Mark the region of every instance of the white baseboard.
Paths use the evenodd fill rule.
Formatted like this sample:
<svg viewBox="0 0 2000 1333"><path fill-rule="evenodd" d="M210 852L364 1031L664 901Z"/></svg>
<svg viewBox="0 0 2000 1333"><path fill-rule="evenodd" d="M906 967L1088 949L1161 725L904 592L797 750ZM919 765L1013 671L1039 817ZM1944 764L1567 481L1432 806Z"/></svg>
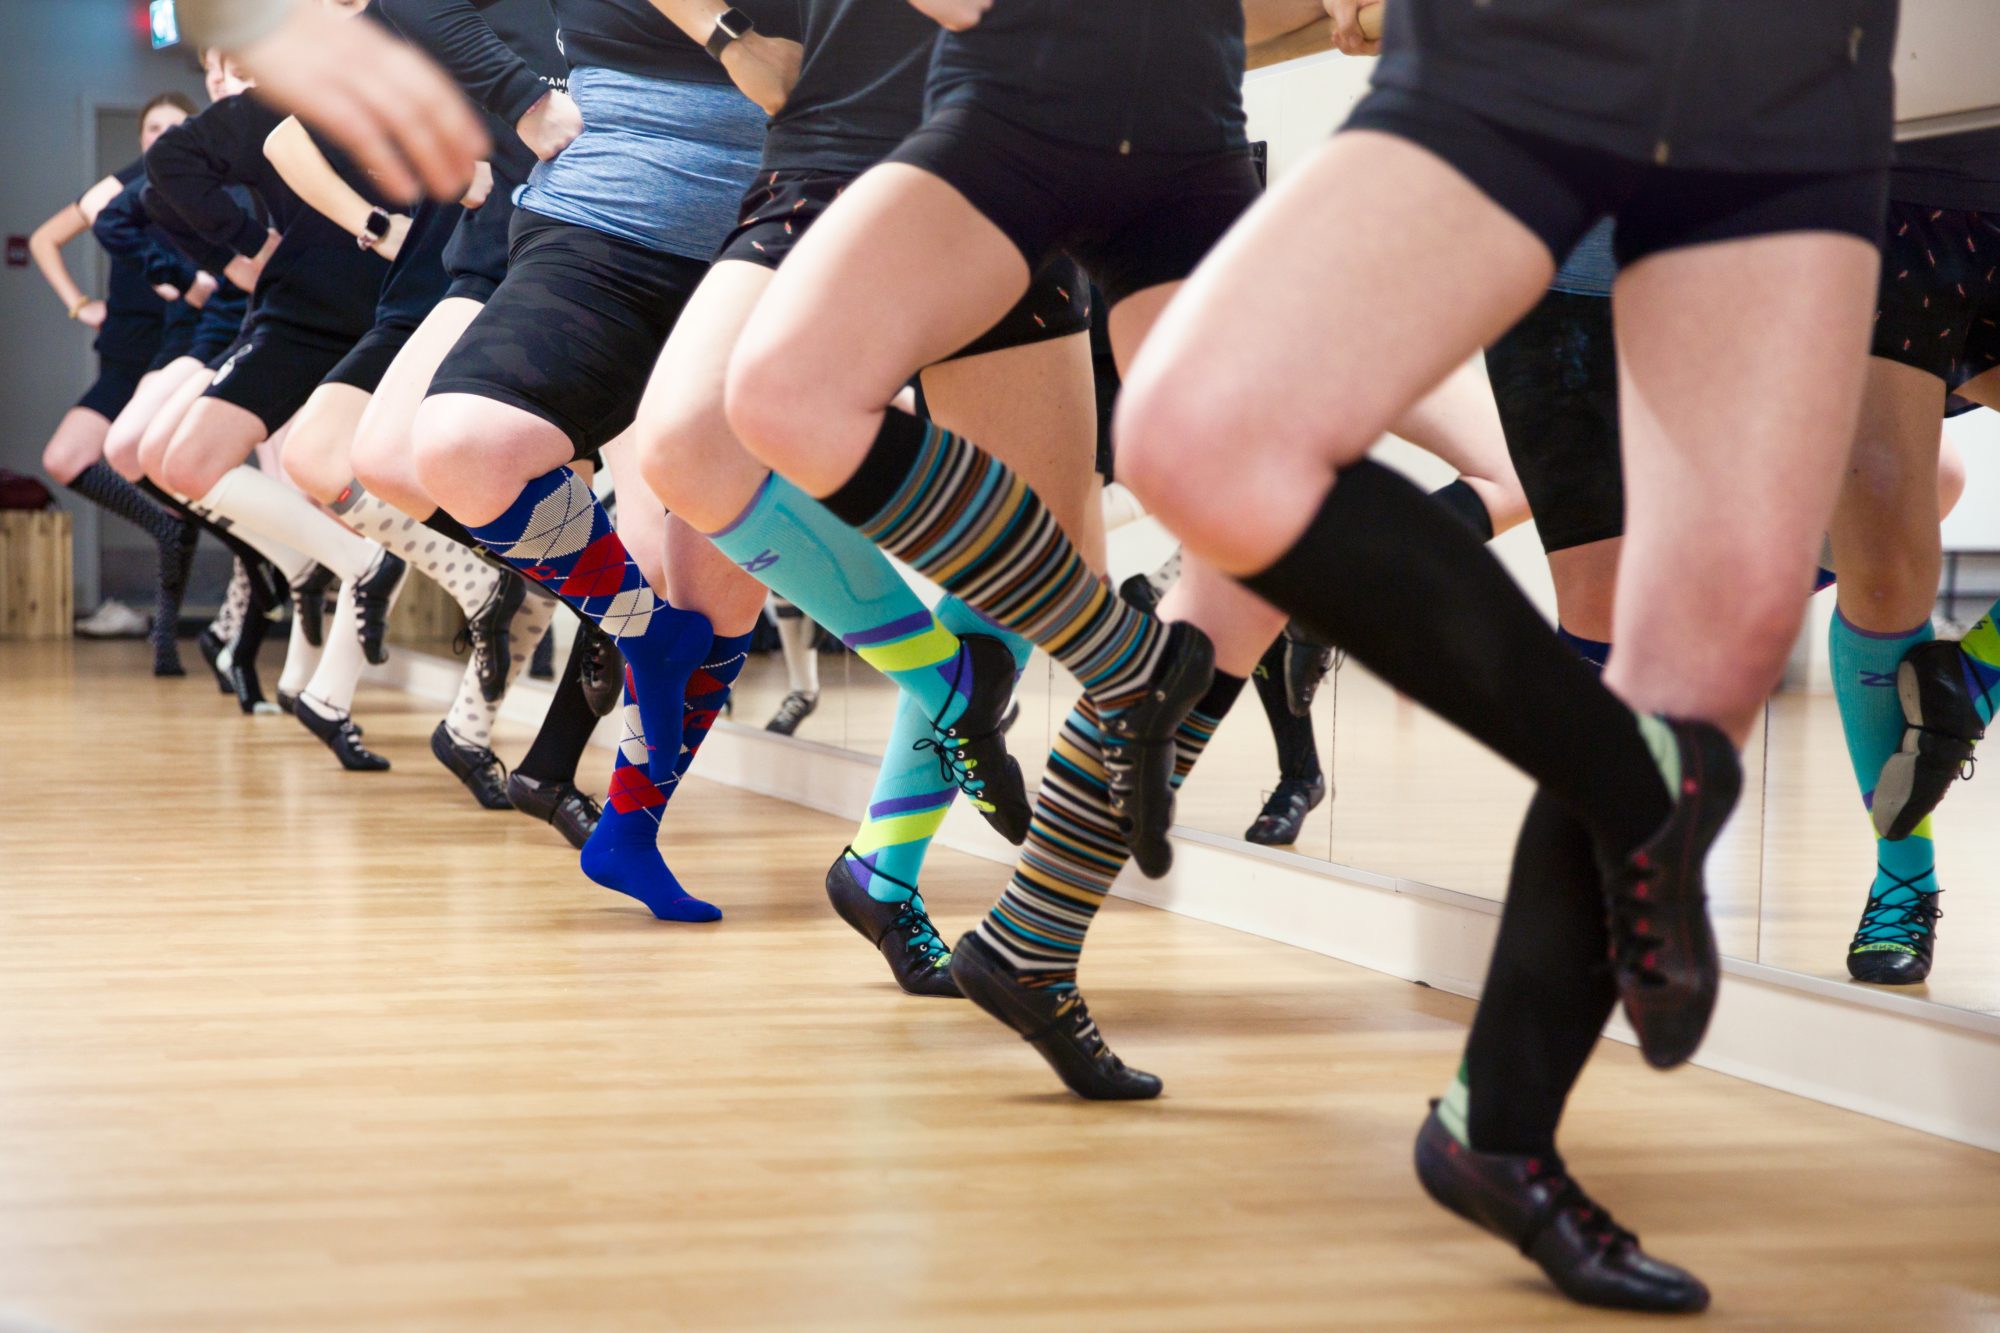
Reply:
<svg viewBox="0 0 2000 1333"><path fill-rule="evenodd" d="M1715 1017L1696 1065L1982 1148L2000 1152L2000 1018L1731 959ZM1185 829L1175 834L1175 865L1168 877L1150 882L1129 869L1113 887L1117 896L1319 953L1400 978L1472 998L1479 993L1497 925L1499 906L1490 900ZM699 776L857 821L864 812L877 763L864 755L722 721L703 750ZM401 649L372 679L426 698L448 700L456 689L462 666ZM961 802L952 809L937 840L955 849L1011 865L1015 851ZM549 686L525 681L511 691L501 715L533 726L545 708ZM1606 1034L1629 1043L1634 1038L1621 1019L1614 1018ZM607 719L596 742L615 745L615 722Z"/></svg>

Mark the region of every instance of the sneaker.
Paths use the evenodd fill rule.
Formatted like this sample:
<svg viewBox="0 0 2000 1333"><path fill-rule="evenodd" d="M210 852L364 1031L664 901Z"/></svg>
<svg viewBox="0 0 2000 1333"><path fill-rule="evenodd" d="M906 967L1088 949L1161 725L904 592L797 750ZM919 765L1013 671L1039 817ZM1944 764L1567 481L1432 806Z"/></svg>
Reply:
<svg viewBox="0 0 2000 1333"><path fill-rule="evenodd" d="M1244 835L1246 840L1254 844L1270 846L1289 846L1296 843L1306 816L1326 799L1327 791L1325 779L1323 773L1310 779L1285 778L1271 794L1258 818Z"/></svg>
<svg viewBox="0 0 2000 1333"><path fill-rule="evenodd" d="M951 977L967 998L1019 1034L1040 1053L1074 1094L1092 1100L1142 1100L1157 1097L1164 1086L1157 1076L1127 1067L1107 1045L1075 986L1030 987L976 931L960 938L951 956Z"/></svg>
<svg viewBox="0 0 2000 1333"><path fill-rule="evenodd" d="M931 922L921 896L915 888L883 875L907 891L908 896L900 902L877 901L854 875L851 846L831 866L824 881L827 894L839 916L882 953L898 986L909 995L959 997L960 992L950 975L951 954Z"/></svg>
<svg viewBox="0 0 2000 1333"><path fill-rule="evenodd" d="M601 808L597 802L570 782L550 783L539 781L517 772L507 776L505 789L511 805L517 810L556 828L574 848L581 850L596 828L601 817Z"/></svg>
<svg viewBox="0 0 2000 1333"><path fill-rule="evenodd" d="M996 831L1014 845L1025 843L1032 813L1019 763L1007 751L1003 723L1018 673L1013 653L1001 640L985 634L960 635L961 651L953 666L953 691L965 693L967 700L958 717L947 727L932 719L933 737L919 739L912 748L933 752L939 762L941 779L957 787Z"/></svg>
<svg viewBox="0 0 2000 1333"><path fill-rule="evenodd" d="M504 764L491 748L463 743L451 733L447 724L441 721L432 734L430 744L433 755L470 791L480 806L492 810L505 810L515 808L507 793L507 772Z"/></svg>
<svg viewBox="0 0 2000 1333"><path fill-rule="evenodd" d="M386 550L382 550L369 570L355 583L354 596L358 618L358 632L366 660L373 665L382 665L388 660L386 634L390 612L408 574L408 563Z"/></svg>
<svg viewBox="0 0 2000 1333"><path fill-rule="evenodd" d="M332 751L347 771L386 771L392 766L389 760L368 750L363 742L361 728L348 716L327 717L315 709L302 695L292 713L302 725Z"/></svg>
<svg viewBox="0 0 2000 1333"><path fill-rule="evenodd" d="M1975 745L1984 736L1984 726L1973 700L1963 652L1956 641L1935 640L1914 646L1897 667L1897 689L1906 722L1901 748L1886 760L1879 774L1871 805L1871 817L1879 836L1892 840L1904 839L1937 807L1955 779L1972 777ZM1992 703L1991 686L1980 687L1985 702Z"/></svg>
<svg viewBox="0 0 2000 1333"><path fill-rule="evenodd" d="M1332 645L1321 641L1296 621L1287 622L1283 634L1285 643L1284 670L1287 704L1294 717L1309 717L1318 689L1338 664L1337 649Z"/></svg>
<svg viewBox="0 0 2000 1333"><path fill-rule="evenodd" d="M1743 774L1734 746L1725 734L1705 722L1668 720L1680 747L1681 781L1669 819L1651 839L1617 863L1602 857L1612 969L1623 1007L1649 1064L1665 1070L1684 1062L1698 1049L1714 1007L1720 976L1719 954L1707 909L1704 874L1705 858L1739 799Z"/></svg>
<svg viewBox="0 0 2000 1333"><path fill-rule="evenodd" d="M74 631L78 636L95 639L141 638L147 635L150 625L148 618L122 602L107 598L88 616L75 620Z"/></svg>
<svg viewBox="0 0 2000 1333"><path fill-rule="evenodd" d="M500 577L486 603L467 621L454 640L454 653L471 652L483 699L490 703L498 700L505 694L511 662L510 626L513 617L526 599L526 580L511 574Z"/></svg>
<svg viewBox="0 0 2000 1333"><path fill-rule="evenodd" d="M1159 878L1172 866L1172 850L1168 839L1175 808L1174 778L1177 761L1176 731L1210 687L1214 672L1214 648L1208 637L1192 624L1181 622L1169 625L1167 647L1148 682L1146 694L1133 706L1105 718L1101 730L1102 757L1106 773L1110 813L1139 868L1148 878Z"/></svg>
<svg viewBox="0 0 2000 1333"><path fill-rule="evenodd" d="M1503 1240L1536 1264L1564 1295L1581 1304L1608 1308L1667 1313L1696 1313L1708 1307L1710 1296L1705 1286L1689 1272L1645 1254L1634 1234L1621 1228L1569 1175L1560 1157L1477 1152L1464 1146L1445 1128L1434 1105L1415 1142L1415 1168L1424 1190L1436 1203Z"/></svg>
<svg viewBox="0 0 2000 1333"><path fill-rule="evenodd" d="M794 735L799 725L817 709L818 694L801 691L793 691L787 695L765 727L766 732L787 736Z"/></svg>
<svg viewBox="0 0 2000 1333"><path fill-rule="evenodd" d="M1892 878L1888 889L1872 890L1846 958L1850 976L1860 982L1882 985L1915 985L1925 981L1932 966L1936 923L1943 916L1938 903L1942 890L1918 891L1913 883ZM1904 889L1897 903L1885 902L1886 895Z"/></svg>

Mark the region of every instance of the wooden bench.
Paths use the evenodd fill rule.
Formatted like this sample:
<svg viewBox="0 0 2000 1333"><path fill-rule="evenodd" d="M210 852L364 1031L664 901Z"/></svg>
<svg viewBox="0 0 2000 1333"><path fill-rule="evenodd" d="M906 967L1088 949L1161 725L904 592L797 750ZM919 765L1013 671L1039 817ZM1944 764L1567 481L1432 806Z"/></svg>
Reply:
<svg viewBox="0 0 2000 1333"><path fill-rule="evenodd" d="M71 637L73 616L72 585L72 516L58 508L38 511L0 510L0 640L59 640Z"/></svg>

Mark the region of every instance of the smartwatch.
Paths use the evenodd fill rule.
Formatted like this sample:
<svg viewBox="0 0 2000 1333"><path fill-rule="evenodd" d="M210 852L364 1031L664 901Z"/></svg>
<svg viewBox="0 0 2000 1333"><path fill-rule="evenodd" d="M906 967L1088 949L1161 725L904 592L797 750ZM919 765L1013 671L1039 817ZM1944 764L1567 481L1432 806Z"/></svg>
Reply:
<svg viewBox="0 0 2000 1333"><path fill-rule="evenodd" d="M361 232L356 239L358 247L365 251L372 251L389 236L391 229L391 216L387 211L379 207L373 207L368 215Z"/></svg>
<svg viewBox="0 0 2000 1333"><path fill-rule="evenodd" d="M733 7L725 10L718 18L716 26L705 45L708 54L719 62L724 51L732 42L756 30L753 20L740 10Z"/></svg>

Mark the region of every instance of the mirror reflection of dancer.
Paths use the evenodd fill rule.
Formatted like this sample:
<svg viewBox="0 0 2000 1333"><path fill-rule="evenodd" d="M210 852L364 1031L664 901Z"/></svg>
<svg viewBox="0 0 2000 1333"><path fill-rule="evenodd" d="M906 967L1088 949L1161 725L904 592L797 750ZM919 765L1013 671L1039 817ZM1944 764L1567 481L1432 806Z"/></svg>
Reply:
<svg viewBox="0 0 2000 1333"><path fill-rule="evenodd" d="M794 604L773 593L767 601L767 610L778 638L787 675L787 694L766 726L767 731L788 736L796 734L800 724L816 710L820 693L818 652L815 642L818 627Z"/></svg>
<svg viewBox="0 0 2000 1333"><path fill-rule="evenodd" d="M158 546L157 591L151 633L155 676L184 675L175 639L180 597L191 565L197 533L192 523L154 502L103 461L111 425L131 399L161 351L172 322L177 340L198 308L151 282L145 263L143 233L131 244L121 244L121 233L97 234L110 256L108 287L104 298L92 298L74 281L60 253L69 242L96 229L106 211L135 196L144 184L143 161L136 161L98 183L35 229L29 240L30 254L72 319L92 330L100 368L95 382L65 415L43 450L42 465L53 479L146 532ZM179 93L161 93L142 108L139 142L142 155L164 132L193 114L193 105Z"/></svg>
<svg viewBox="0 0 2000 1333"><path fill-rule="evenodd" d="M1586 1303L1661 1310L1702 1309L1709 1293L1692 1274L1649 1257L1567 1173L1554 1142L1565 1098L1620 1000L1650 1063L1667 1068L1694 1053L1712 1011L1720 968L1705 901L1703 862L1741 788L1735 747L1754 724L1793 643L1859 406L1892 124L1893 2L1747 8L1720 26L1697 0L1563 1L1522 8L1397 0L1370 93L1332 142L1275 188L1202 266L1131 373L1119 424L1125 480L1184 542L1536 779L1488 978L1461 1072L1419 1133L1418 1174L1434 1199L1525 1252L1568 1296ZM1616 608L1618 648L1602 681L1563 646L1498 563L1365 452L1399 412L1538 302L1563 255L1605 214L1616 217L1618 329L1628 513Z"/></svg>

